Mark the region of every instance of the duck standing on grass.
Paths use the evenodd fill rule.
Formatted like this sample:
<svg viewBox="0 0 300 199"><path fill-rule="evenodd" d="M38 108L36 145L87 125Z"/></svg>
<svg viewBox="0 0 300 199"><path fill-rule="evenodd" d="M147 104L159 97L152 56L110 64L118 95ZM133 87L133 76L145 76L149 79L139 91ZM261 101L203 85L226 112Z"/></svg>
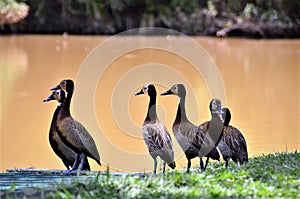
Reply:
<svg viewBox="0 0 300 199"><path fill-rule="evenodd" d="M179 101L178 106L176 117L172 128L176 139L180 146L184 152L188 161L187 168L187 172L189 172L191 165L191 159L198 157L200 158L200 163L201 171L205 171L206 167L208 163L208 158L204 167L202 157L209 157L215 160L220 160L220 156L213 141L209 136L206 136L206 132L200 129L189 121L186 114L185 103L186 94L186 90L183 84L174 85L168 90L160 94L163 95L174 95L178 96ZM222 126L223 125L222 121L214 120L213 123L216 122L219 127L221 122ZM219 111L220 105L217 111Z"/></svg>
<svg viewBox="0 0 300 199"><path fill-rule="evenodd" d="M65 145L59 136L57 132L57 120L58 114L61 108L61 106L65 98L65 92L62 90L56 90L52 92L52 93L49 97L43 100L43 102L48 102L54 100L58 101L58 104L56 109L53 115L50 127L49 134L49 141L52 148L55 153L62 161L68 170L72 166L76 159L76 154L72 149ZM84 164L82 169L85 170L90 171L90 166L87 158L85 158Z"/></svg>
<svg viewBox="0 0 300 199"><path fill-rule="evenodd" d="M243 135L236 127L229 125L231 118L231 114L229 109L227 108L223 108L223 114L224 124L223 135L217 147L219 150L225 162L225 166L227 169L229 162L230 158L236 163L244 164L244 163L248 162L248 157L247 146L246 141ZM206 131L209 129L210 125L210 121L207 121L200 125L200 128ZM209 109L211 110L212 108L210 105Z"/></svg>
<svg viewBox="0 0 300 199"><path fill-rule="evenodd" d="M154 166L153 173L156 174L157 162L157 158L158 156L164 161L163 166L163 173L165 173L165 167L167 163L173 170L176 166L174 159L174 152L173 147L172 140L169 133L167 129L158 119L156 111L156 101L157 93L154 84L147 84L138 92L134 95L148 94L150 98L146 119L145 119L143 124L142 131L143 137L146 144L149 152L154 161Z"/></svg>
<svg viewBox="0 0 300 199"><path fill-rule="evenodd" d="M72 167L72 169L66 172L67 174L77 172L77 169L81 170L83 169L84 161L88 156L93 159L100 165L101 165L100 161L100 157L95 143L92 137L88 132L84 126L73 118L70 113L70 105L73 93L74 87L74 82L68 78L67 80L63 80L55 87L50 90L56 90L61 89L66 91L66 97L62 104L62 106L57 119L57 131L60 137L67 146L77 153L76 159Z"/></svg>

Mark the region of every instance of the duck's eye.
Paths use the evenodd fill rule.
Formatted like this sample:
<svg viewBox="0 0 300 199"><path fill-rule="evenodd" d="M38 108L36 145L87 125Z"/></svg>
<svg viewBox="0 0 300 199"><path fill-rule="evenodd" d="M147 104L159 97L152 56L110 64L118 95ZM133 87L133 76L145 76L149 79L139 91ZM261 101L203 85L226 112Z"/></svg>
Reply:
<svg viewBox="0 0 300 199"><path fill-rule="evenodd" d="M61 93L57 91L56 94L59 95Z"/></svg>

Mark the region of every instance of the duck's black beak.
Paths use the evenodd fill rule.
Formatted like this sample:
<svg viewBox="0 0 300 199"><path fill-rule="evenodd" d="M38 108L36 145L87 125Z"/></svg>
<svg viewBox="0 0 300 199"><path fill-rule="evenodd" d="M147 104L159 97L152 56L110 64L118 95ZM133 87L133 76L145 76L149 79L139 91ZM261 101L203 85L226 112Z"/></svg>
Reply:
<svg viewBox="0 0 300 199"><path fill-rule="evenodd" d="M171 90L168 90L160 94L161 96L165 95L169 95L173 93L172 92Z"/></svg>
<svg viewBox="0 0 300 199"><path fill-rule="evenodd" d="M139 95L144 94L143 90L139 90L141 91L135 93L135 96Z"/></svg>
<svg viewBox="0 0 300 199"><path fill-rule="evenodd" d="M61 89L60 85L58 85L50 89L51 91Z"/></svg>
<svg viewBox="0 0 300 199"><path fill-rule="evenodd" d="M52 100L54 100L54 99L53 95L50 95L49 97L43 100L43 102L48 102Z"/></svg>

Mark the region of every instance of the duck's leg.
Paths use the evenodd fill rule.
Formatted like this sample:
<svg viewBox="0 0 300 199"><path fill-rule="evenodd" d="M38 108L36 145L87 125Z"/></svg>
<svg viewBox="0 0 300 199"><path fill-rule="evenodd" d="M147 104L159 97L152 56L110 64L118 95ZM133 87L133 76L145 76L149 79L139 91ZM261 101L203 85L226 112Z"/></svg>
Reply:
<svg viewBox="0 0 300 199"><path fill-rule="evenodd" d="M204 167L204 171L205 171L207 166L209 162L209 157L207 157L206 162Z"/></svg>
<svg viewBox="0 0 300 199"><path fill-rule="evenodd" d="M163 173L165 173L166 161L164 161L163 164Z"/></svg>
<svg viewBox="0 0 300 199"><path fill-rule="evenodd" d="M74 170L78 168L79 161L80 157L80 154L76 154L76 158L71 169L72 170Z"/></svg>
<svg viewBox="0 0 300 199"><path fill-rule="evenodd" d="M225 168L228 168L229 163L229 159L226 159L225 162Z"/></svg>
<svg viewBox="0 0 300 199"><path fill-rule="evenodd" d="M191 172L190 171L191 164L191 160L189 159L188 158L187 169L187 173Z"/></svg>
<svg viewBox="0 0 300 199"><path fill-rule="evenodd" d="M155 157L154 160L154 165L153 174L156 174L157 163L157 159Z"/></svg>
<svg viewBox="0 0 300 199"><path fill-rule="evenodd" d="M204 166L202 158L200 156L200 167L202 173L204 170Z"/></svg>
<svg viewBox="0 0 300 199"><path fill-rule="evenodd" d="M85 153L81 153L80 156L81 161L78 167L78 169L82 170L84 163L84 162L86 158L86 154Z"/></svg>
<svg viewBox="0 0 300 199"><path fill-rule="evenodd" d="M77 168L79 163L80 155L81 154L76 154L76 157L72 167L71 170L64 171L64 174L71 174L77 172Z"/></svg>

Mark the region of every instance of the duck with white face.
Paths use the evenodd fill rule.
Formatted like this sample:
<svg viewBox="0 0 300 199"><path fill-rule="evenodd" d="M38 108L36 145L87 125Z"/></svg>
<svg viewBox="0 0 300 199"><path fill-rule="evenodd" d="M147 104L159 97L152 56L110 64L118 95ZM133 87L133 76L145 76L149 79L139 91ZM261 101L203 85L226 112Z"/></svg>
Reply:
<svg viewBox="0 0 300 199"><path fill-rule="evenodd" d="M48 102L54 100L58 102L57 107L53 115L50 127L49 134L49 141L52 148L56 155L60 158L67 169L68 171L72 166L76 159L76 153L69 147L65 144L59 136L57 130L57 120L58 114L61 108L61 106L65 98L65 92L62 90L54 90L51 95L47 98L42 101L44 102ZM90 170L90 166L87 157L84 161L83 168L81 169L89 171Z"/></svg>
<svg viewBox="0 0 300 199"><path fill-rule="evenodd" d="M223 126L224 122L223 117L223 112L221 104L221 100L215 98L211 100L210 105L210 109L211 115L212 117L210 122L210 126L207 132L207 133L214 142L216 147L223 135Z"/></svg>
<svg viewBox="0 0 300 199"><path fill-rule="evenodd" d="M200 162L201 170L204 172L208 163L209 157L215 160L219 161L220 157L219 153L216 149L215 144L209 136L206 136L206 132L198 128L199 127L190 122L186 114L185 104L186 94L186 90L183 84L174 85L168 90L160 94L163 95L176 95L178 98L178 105L176 117L172 129L175 137L180 146L184 152L188 161L187 168L187 172L189 172L191 165L191 159L198 157L200 158ZM205 166L203 164L202 157L208 157Z"/></svg>
<svg viewBox="0 0 300 199"><path fill-rule="evenodd" d="M219 150L225 162L225 167L227 168L229 164L230 159L232 159L235 163L239 164L243 164L248 162L248 156L246 140L240 130L235 127L231 125L229 125L231 118L231 113L229 109L230 108L222 108L223 112L222 118L224 119L223 135L217 147ZM210 128L210 121L207 121L200 125L200 128L206 131ZM211 105L209 108L212 109Z"/></svg>
<svg viewBox="0 0 300 199"><path fill-rule="evenodd" d="M216 114L219 118L220 121L224 122L223 116L223 112L224 113L221 105L221 101L218 99L215 98L211 100L210 105L211 114L214 115Z"/></svg>
<svg viewBox="0 0 300 199"><path fill-rule="evenodd" d="M59 112L57 119L57 130L60 137L66 145L76 152L77 156L71 170L64 172L67 174L76 172L83 169L84 161L88 156L93 159L101 166L100 160L100 156L94 140L85 127L79 122L72 117L70 113L70 108L71 100L73 95L74 87L74 83L71 79L62 80L57 86L50 90L55 90L60 89L66 91L65 99L62 104L61 110Z"/></svg>
<svg viewBox="0 0 300 199"><path fill-rule="evenodd" d="M165 167L167 163L173 170L176 166L174 159L174 151L171 137L167 129L164 124L160 122L157 116L156 109L156 98L157 94L155 86L152 84L146 84L139 92L135 93L135 96L145 94L149 96L150 100L149 102L147 114L142 127L142 132L145 143L150 154L154 161L154 166L153 173L156 174L157 162L157 157L159 157L164 161L163 166L163 174L165 171Z"/></svg>

